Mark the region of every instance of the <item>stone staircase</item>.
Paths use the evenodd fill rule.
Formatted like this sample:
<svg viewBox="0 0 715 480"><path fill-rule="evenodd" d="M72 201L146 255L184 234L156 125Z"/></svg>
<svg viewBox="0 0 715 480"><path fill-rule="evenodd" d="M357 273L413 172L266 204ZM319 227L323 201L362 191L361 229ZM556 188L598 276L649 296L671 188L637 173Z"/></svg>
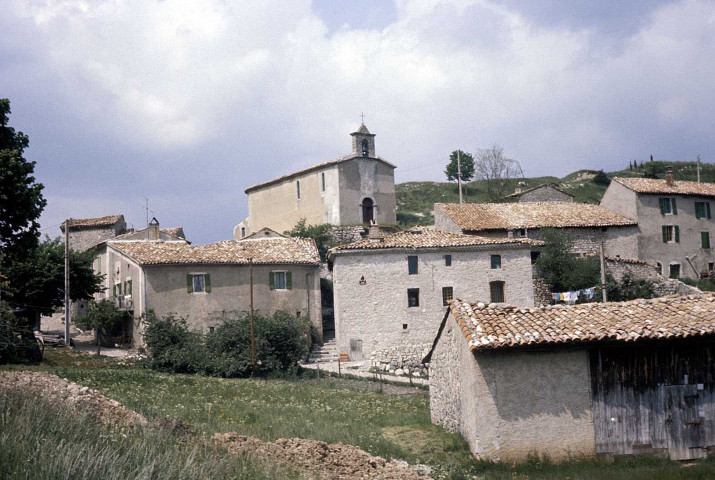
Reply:
<svg viewBox="0 0 715 480"><path fill-rule="evenodd" d="M335 338L330 339L326 339L322 345L317 345L314 347L305 363L317 363L338 362L338 354Z"/></svg>

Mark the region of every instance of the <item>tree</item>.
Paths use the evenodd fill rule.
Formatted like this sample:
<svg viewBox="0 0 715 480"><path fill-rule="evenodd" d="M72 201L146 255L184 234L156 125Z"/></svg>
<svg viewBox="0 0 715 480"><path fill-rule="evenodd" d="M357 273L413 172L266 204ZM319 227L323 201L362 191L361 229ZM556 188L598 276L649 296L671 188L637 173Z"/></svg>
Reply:
<svg viewBox="0 0 715 480"><path fill-rule="evenodd" d="M0 253L2 263L11 262L11 258L25 253L37 244L39 233L39 216L47 203L42 195L43 185L36 182L33 175L36 162L29 162L22 156L29 143L29 137L9 126L10 104L9 99L0 99Z"/></svg>
<svg viewBox="0 0 715 480"><path fill-rule="evenodd" d="M479 151L475 165L476 177L481 180L485 181L487 194L491 202L504 198L509 179L523 178L523 172L518 162L505 156L502 147L494 145L487 149L483 149Z"/></svg>
<svg viewBox="0 0 715 480"><path fill-rule="evenodd" d="M59 238L51 239L47 238L21 258L16 258L7 266L8 290L9 303L33 312L36 319L42 314L51 314L52 310L64 304L64 245ZM91 299L94 293L102 291L101 285L103 276L93 272L93 252L78 252L70 250L70 294L73 301Z"/></svg>
<svg viewBox="0 0 715 480"><path fill-rule="evenodd" d="M458 160L461 167L461 177L462 181L469 181L474 178L475 170L474 159L472 154L459 150L455 150L450 155L450 160L446 167L445 172L448 181L457 181L459 176Z"/></svg>
<svg viewBox="0 0 715 480"><path fill-rule="evenodd" d="M292 230L284 232L284 235L293 237L312 238L315 242L321 257L321 261L325 262L326 258L327 252L331 247L335 246L335 242L332 236L331 231L332 226L330 224L314 225L306 225L306 218L301 218Z"/></svg>
<svg viewBox="0 0 715 480"><path fill-rule="evenodd" d="M541 236L546 243L536 262L536 268L541 278L552 287L552 291L559 292L578 290L598 285L600 280L600 266L598 257L577 257L573 252L573 243L570 237L566 232L556 229L542 229Z"/></svg>
<svg viewBox="0 0 715 480"><path fill-rule="evenodd" d="M111 330L120 324L125 318L125 313L116 308L113 302L105 300L98 302L91 301L88 311L81 317L81 323L95 330L95 334L97 345L97 355L100 355L101 343L101 335L107 330Z"/></svg>
<svg viewBox="0 0 715 480"><path fill-rule="evenodd" d="M605 174L603 170L599 170L595 175L593 179L593 183L606 186L610 185L611 181L611 179Z"/></svg>

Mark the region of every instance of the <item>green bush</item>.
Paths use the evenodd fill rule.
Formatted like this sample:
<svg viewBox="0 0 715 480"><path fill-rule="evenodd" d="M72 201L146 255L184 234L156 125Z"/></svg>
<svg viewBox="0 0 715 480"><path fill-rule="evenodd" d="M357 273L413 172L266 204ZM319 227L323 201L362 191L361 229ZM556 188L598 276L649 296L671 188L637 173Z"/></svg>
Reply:
<svg viewBox="0 0 715 480"><path fill-rule="evenodd" d="M543 229L541 235L546 244L543 248L536 262L536 268L541 278L552 287L552 291L557 292L573 291L594 286L600 284L600 266L598 257L578 257L573 252L573 244L569 235L565 232L555 229Z"/></svg>
<svg viewBox="0 0 715 480"><path fill-rule="evenodd" d="M204 371L206 366L206 359L203 334L190 331L185 318L175 316L171 314L160 319L150 310L144 317L145 326L144 338L150 357L148 361L149 366L153 369L178 373L199 373Z"/></svg>
<svg viewBox="0 0 715 480"><path fill-rule="evenodd" d="M280 311L271 316L254 315L254 332L256 352L256 374L263 375L271 371L287 371L308 353L310 346L310 323L306 317L297 318L285 312ZM251 353L250 321L247 315L243 317L230 319L207 335L206 346L208 360L207 373L224 377L245 377L252 374Z"/></svg>
<svg viewBox="0 0 715 480"><path fill-rule="evenodd" d="M611 184L611 179L605 174L603 170L599 170L593 179L593 183L597 184L598 185L603 185L607 186Z"/></svg>
<svg viewBox="0 0 715 480"><path fill-rule="evenodd" d="M24 322L18 321L12 311L6 303L0 301L0 364L13 363L36 363L42 360L42 353L36 341L33 331Z"/></svg>
<svg viewBox="0 0 715 480"><path fill-rule="evenodd" d="M610 275L607 276L607 293L609 301L624 301L642 298L653 298L655 294L654 289L654 284L649 280L642 278L633 278L630 273L625 273L619 283Z"/></svg>

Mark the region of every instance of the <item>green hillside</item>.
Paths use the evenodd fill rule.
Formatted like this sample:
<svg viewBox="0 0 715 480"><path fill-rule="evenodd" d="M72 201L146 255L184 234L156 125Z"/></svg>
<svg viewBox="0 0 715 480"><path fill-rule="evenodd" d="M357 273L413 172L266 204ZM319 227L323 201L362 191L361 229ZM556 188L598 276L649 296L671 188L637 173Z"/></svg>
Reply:
<svg viewBox="0 0 715 480"><path fill-rule="evenodd" d="M457 184L448 182L407 182L396 185L397 215L398 223L403 226L426 225L433 224L433 203L456 203L459 199ZM559 183L562 190L574 195L575 201L585 203L599 203L607 187L593 182L597 170L578 170L560 179L556 177L539 177L509 180L505 191L507 195L514 192L518 187L524 190L544 183L553 182ZM608 177L648 177L665 178L665 167L669 165L674 168L676 180L697 180L696 162L671 162L653 161L640 163L636 169L626 169L607 173ZM488 201L484 180L465 183L463 191L467 203L482 203ZM715 164L701 163L701 182L715 182ZM526 185L518 185L522 181Z"/></svg>

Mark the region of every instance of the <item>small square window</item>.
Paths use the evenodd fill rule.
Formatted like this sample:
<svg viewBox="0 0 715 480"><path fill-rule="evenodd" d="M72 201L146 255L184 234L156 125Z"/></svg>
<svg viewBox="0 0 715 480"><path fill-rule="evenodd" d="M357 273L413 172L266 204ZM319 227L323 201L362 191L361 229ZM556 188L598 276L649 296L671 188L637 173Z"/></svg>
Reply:
<svg viewBox="0 0 715 480"><path fill-rule="evenodd" d="M501 255L491 255L491 269L501 269Z"/></svg>
<svg viewBox="0 0 715 480"><path fill-rule="evenodd" d="M445 262L445 266L450 267L452 264L452 256L450 255L446 255L444 256Z"/></svg>
<svg viewBox="0 0 715 480"><path fill-rule="evenodd" d="M408 256L408 274L410 275L414 275L418 274L418 257L416 256Z"/></svg>
<svg viewBox="0 0 715 480"><path fill-rule="evenodd" d="M408 325L407 323L403 323L402 326L403 330L407 330L408 329Z"/></svg>
<svg viewBox="0 0 715 480"><path fill-rule="evenodd" d="M453 298L453 287L443 287L442 290L442 294L443 306L447 306L449 303Z"/></svg>
<svg viewBox="0 0 715 480"><path fill-rule="evenodd" d="M408 303L408 307L419 307L419 289L417 288L407 289Z"/></svg>
<svg viewBox="0 0 715 480"><path fill-rule="evenodd" d="M490 283L490 298L492 303L505 303L504 286L504 281L495 281Z"/></svg>
<svg viewBox="0 0 715 480"><path fill-rule="evenodd" d="M662 214L666 215L677 214L677 206L675 198L665 197L659 199L660 210Z"/></svg>

